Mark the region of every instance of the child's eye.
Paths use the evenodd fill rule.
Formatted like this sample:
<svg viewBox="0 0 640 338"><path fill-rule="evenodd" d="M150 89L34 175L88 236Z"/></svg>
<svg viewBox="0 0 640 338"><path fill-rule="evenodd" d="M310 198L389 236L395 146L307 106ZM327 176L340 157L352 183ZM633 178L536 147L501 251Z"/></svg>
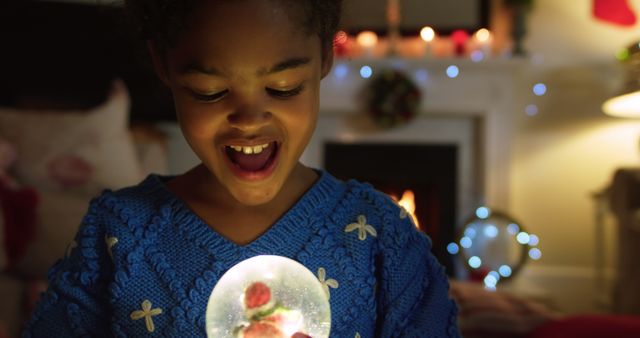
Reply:
<svg viewBox="0 0 640 338"><path fill-rule="evenodd" d="M268 94L275 97L280 98L287 98L298 95L304 88L302 85L295 88L288 90L281 90L270 88L265 88Z"/></svg>
<svg viewBox="0 0 640 338"><path fill-rule="evenodd" d="M213 94L201 94L194 91L191 91L192 96L197 100L209 103L216 102L220 100L225 97L228 92L228 90L224 90Z"/></svg>

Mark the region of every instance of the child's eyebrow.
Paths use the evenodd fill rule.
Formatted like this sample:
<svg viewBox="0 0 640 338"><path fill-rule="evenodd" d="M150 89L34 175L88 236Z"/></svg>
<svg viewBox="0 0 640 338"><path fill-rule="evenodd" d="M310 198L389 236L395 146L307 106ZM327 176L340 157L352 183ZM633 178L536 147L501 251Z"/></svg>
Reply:
<svg viewBox="0 0 640 338"><path fill-rule="evenodd" d="M300 67L306 65L310 63L311 59L307 57L296 57L284 61L277 64L272 67L268 70L261 70L257 72L259 76L269 75L286 70L295 68Z"/></svg>
<svg viewBox="0 0 640 338"><path fill-rule="evenodd" d="M260 76L264 76L269 75L287 70L297 68L308 64L311 62L311 58L307 57L294 57L278 63L268 69L262 69L258 70L257 75ZM198 64L194 63L190 63L182 69L182 74L200 73L212 76L223 76L222 72L214 68L208 68Z"/></svg>
<svg viewBox="0 0 640 338"><path fill-rule="evenodd" d="M182 68L182 69L180 73L183 74L187 74L200 73L212 76L222 76L222 73L218 70L214 68L208 68L195 63L191 63Z"/></svg>

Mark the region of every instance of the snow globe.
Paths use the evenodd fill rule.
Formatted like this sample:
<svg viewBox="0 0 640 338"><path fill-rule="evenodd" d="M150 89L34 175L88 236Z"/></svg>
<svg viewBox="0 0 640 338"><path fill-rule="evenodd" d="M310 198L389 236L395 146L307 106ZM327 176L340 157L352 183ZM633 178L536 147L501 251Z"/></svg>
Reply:
<svg viewBox="0 0 640 338"><path fill-rule="evenodd" d="M244 260L231 268L221 277L211 293L206 312L206 329L208 338L232 337L237 338L328 338L331 324L329 302L320 282L314 274L301 264L291 259L279 256L261 255Z"/></svg>

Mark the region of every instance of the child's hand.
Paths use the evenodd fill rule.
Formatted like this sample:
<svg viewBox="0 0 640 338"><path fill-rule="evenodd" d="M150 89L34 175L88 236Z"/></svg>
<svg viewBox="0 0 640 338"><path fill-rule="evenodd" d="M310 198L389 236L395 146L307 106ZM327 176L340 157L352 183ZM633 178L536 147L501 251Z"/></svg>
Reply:
<svg viewBox="0 0 640 338"><path fill-rule="evenodd" d="M303 333L298 332L294 334L291 338L312 338L312 337Z"/></svg>

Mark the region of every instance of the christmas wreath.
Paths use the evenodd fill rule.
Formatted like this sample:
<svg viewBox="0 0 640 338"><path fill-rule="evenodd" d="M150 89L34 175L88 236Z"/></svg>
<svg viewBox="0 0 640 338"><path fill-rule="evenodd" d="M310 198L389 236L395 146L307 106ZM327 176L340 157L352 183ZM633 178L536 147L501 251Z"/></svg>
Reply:
<svg viewBox="0 0 640 338"><path fill-rule="evenodd" d="M364 91L364 99L367 112L377 124L383 127L393 127L410 121L415 115L421 99L421 92L409 77L400 71L392 69L384 70L376 77L369 82Z"/></svg>

